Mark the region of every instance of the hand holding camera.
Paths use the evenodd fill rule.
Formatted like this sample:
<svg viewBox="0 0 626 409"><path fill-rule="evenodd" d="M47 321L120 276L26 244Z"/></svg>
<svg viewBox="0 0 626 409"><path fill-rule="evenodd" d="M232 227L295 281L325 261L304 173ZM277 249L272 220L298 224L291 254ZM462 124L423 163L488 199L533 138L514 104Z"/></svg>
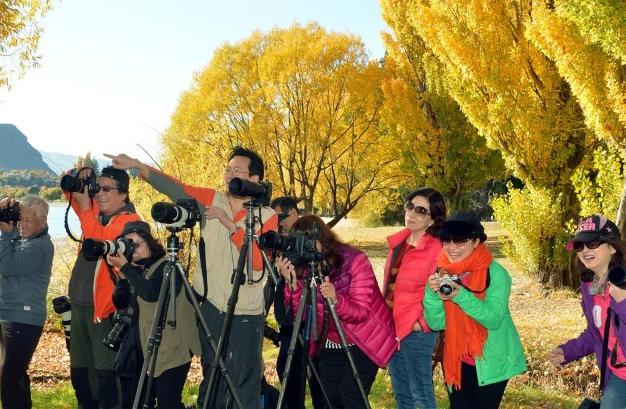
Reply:
<svg viewBox="0 0 626 409"><path fill-rule="evenodd" d="M5 197L0 200L0 230L6 232L10 232L13 230L15 222L19 220L20 216L19 207L19 203L13 198L9 197Z"/></svg>
<svg viewBox="0 0 626 409"><path fill-rule="evenodd" d="M285 279L287 283L289 283L291 289L294 290L296 287L296 281L297 281L295 268L289 259L281 256L276 259L275 265L276 269Z"/></svg>
<svg viewBox="0 0 626 409"><path fill-rule="evenodd" d="M609 292L612 298L618 303L626 299L626 267L621 266L617 266L610 269L607 274L609 283Z"/></svg>
<svg viewBox="0 0 626 409"><path fill-rule="evenodd" d="M435 273L428 278L427 284L433 291L437 293L442 300L449 300L454 298L458 294L460 286L460 277L455 275L451 275L442 270L438 269Z"/></svg>

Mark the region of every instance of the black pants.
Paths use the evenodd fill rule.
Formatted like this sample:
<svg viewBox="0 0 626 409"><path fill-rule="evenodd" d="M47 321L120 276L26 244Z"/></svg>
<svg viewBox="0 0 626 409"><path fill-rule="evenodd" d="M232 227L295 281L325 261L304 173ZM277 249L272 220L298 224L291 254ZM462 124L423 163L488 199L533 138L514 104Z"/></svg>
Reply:
<svg viewBox="0 0 626 409"><path fill-rule="evenodd" d="M285 396L286 409L304 409L305 390L306 380L306 362L304 353L302 347L297 341L289 373L288 380L286 387ZM288 350L291 337L291 331L281 330L280 346L276 364L277 373L282 384L284 382L283 376L288 356Z"/></svg>
<svg viewBox="0 0 626 409"><path fill-rule="evenodd" d="M182 393L183 389L191 363L189 362L180 366L166 370L161 375L154 379L154 387L159 408L184 409L184 405L182 402Z"/></svg>
<svg viewBox="0 0 626 409"><path fill-rule="evenodd" d="M503 381L493 384L479 386L475 366L462 363L461 382L461 390L454 390L449 394L450 406L451 409L497 409L500 405L508 380Z"/></svg>
<svg viewBox="0 0 626 409"><path fill-rule="evenodd" d="M262 370L262 348L264 321L263 314L257 315L235 315L233 320L224 361L237 393L245 409L257 409L260 405ZM214 356L213 351L205 340L205 335L200 327L200 332L202 352L201 362L203 370L203 378L199 390L197 406L202 409L207 389L211 366ZM206 321L214 341L217 346L225 315L209 302L204 302L201 306L201 312ZM214 402L210 402L209 407L219 409L236 407L231 397L230 393L218 367L216 384L213 389Z"/></svg>
<svg viewBox="0 0 626 409"><path fill-rule="evenodd" d="M347 357L342 349L333 349L323 348L319 354L320 375L322 384L328 395L331 404L334 409L360 409L366 407L355 380ZM378 369L377 365L372 361L356 346L350 346L350 351L356 367L359 378L367 395L369 395L370 390L376 376Z"/></svg>
<svg viewBox="0 0 626 409"><path fill-rule="evenodd" d="M71 379L77 400L79 409L99 408L104 409L119 409L121 405L121 393L118 378L113 371L116 353L103 345L102 341L112 329L113 324L110 318L96 324L93 320L94 311L92 306L72 305L72 322L70 351Z"/></svg>
<svg viewBox="0 0 626 409"><path fill-rule="evenodd" d="M300 342L296 342L296 348L295 348L285 394L285 409L304 409L304 405L306 389L307 358ZM280 339L280 346L276 365L278 374L281 382L283 382L283 375L286 365L288 354L288 350L292 332L288 329L294 327L287 327L287 331L281 328ZM319 384L313 375L309 383L310 391L314 409L324 409L325 402L321 393ZM319 373L319 366L317 363L317 357L312 357L313 363Z"/></svg>
<svg viewBox="0 0 626 409"><path fill-rule="evenodd" d="M5 353L5 361L1 376L0 387L0 393L3 409L19 409L32 407L30 388L30 379L27 371L31 360L42 333L43 327L19 323L7 322L2 322L0 325Z"/></svg>

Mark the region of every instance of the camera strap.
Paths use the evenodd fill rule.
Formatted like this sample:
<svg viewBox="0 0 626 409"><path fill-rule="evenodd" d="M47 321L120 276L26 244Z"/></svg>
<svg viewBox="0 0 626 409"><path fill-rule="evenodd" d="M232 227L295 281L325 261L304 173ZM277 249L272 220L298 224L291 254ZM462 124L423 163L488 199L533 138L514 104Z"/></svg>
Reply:
<svg viewBox="0 0 626 409"><path fill-rule="evenodd" d="M461 286L472 293L477 294L484 293L488 288L490 284L490 271L488 267L487 271L487 275L486 279L485 288L481 290L472 290L472 289L468 287L460 281L457 283ZM464 273L460 275L458 276L460 277L468 274L470 273Z"/></svg>
<svg viewBox="0 0 626 409"><path fill-rule="evenodd" d="M203 292L201 301L203 302L207 299L208 287L207 273L206 264L206 246L204 238L202 234L202 228L200 229L199 250L200 248L199 255L201 268L203 284Z"/></svg>
<svg viewBox="0 0 626 409"><path fill-rule="evenodd" d="M611 320L611 316L613 312L610 306L607 310L607 314L604 331L602 351L601 366L600 383L599 388L601 393L603 392L605 379L606 369L607 363L608 347L608 343L610 330Z"/></svg>

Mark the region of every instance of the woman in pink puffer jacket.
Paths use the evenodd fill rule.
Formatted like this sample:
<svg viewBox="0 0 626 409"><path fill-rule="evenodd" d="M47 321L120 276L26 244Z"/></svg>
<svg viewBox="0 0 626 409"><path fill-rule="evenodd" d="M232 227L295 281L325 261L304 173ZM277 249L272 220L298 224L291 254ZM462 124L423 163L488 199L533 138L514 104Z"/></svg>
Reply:
<svg viewBox="0 0 626 409"><path fill-rule="evenodd" d="M333 408L361 408L365 407L344 352L341 348L340 340L333 321L323 303L324 299L330 300L334 305L347 339L348 346L355 363L359 377L368 395L379 367L385 367L397 347L394 334L393 319L380 290L371 265L366 255L357 249L341 242L319 217L310 215L301 218L292 226L292 232L312 232L317 224L319 231L316 247L324 255L321 267L324 278L318 289L318 340L310 351L318 355L321 381ZM292 304L294 312L298 310L304 279L309 275L306 266L295 266L285 258L278 258L277 269L286 279L289 285L285 287L285 299Z"/></svg>

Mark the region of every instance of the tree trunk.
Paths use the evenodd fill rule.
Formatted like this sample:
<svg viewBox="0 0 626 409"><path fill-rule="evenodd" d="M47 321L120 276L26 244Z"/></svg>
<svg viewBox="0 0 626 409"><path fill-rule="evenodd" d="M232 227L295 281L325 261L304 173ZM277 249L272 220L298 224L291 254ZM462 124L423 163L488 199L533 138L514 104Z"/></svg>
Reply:
<svg viewBox="0 0 626 409"><path fill-rule="evenodd" d="M626 168L624 171L624 184L621 196L620 203L615 220L617 225L620 230L622 239L626 240ZM626 167L626 148L624 151L624 163Z"/></svg>

